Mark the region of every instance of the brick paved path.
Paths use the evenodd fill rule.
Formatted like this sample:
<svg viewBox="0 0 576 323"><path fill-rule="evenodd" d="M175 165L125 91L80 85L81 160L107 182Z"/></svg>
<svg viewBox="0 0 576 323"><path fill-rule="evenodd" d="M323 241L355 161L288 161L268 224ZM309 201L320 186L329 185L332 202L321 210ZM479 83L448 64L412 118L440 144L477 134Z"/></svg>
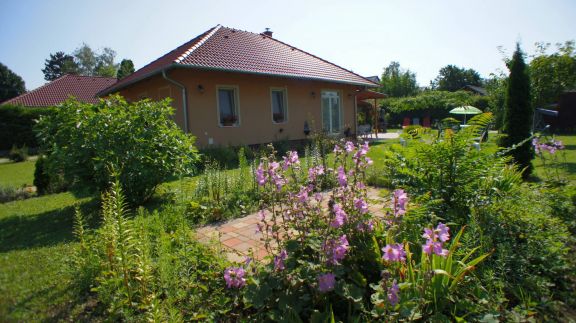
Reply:
<svg viewBox="0 0 576 323"><path fill-rule="evenodd" d="M257 212L244 217L217 224L210 225L197 229L197 235L199 240L203 242L214 241L219 241L223 247L229 260L239 262L244 260L246 256L250 255L258 259L262 259L268 254L261 239L263 235L257 229L257 224L259 221ZM380 190L373 188L368 189L369 208L372 214L377 217L383 215L382 209L387 200L379 196Z"/></svg>

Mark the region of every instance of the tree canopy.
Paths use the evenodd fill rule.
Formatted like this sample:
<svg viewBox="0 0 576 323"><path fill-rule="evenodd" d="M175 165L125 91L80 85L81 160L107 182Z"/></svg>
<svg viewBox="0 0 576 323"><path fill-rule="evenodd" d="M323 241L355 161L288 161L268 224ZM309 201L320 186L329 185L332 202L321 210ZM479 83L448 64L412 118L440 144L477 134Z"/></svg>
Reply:
<svg viewBox="0 0 576 323"><path fill-rule="evenodd" d="M392 61L384 70L381 80L382 87L381 88L382 92L386 93L390 97L404 97L413 95L418 92L418 85L416 79L416 74L407 69L406 70L401 68L398 62Z"/></svg>
<svg viewBox="0 0 576 323"><path fill-rule="evenodd" d="M41 70L43 71L45 80L50 81L54 80L66 74L78 74L78 66L74 60L74 57L65 53L61 51L59 51L54 54L50 54L50 58L45 60L45 68Z"/></svg>
<svg viewBox="0 0 576 323"><path fill-rule="evenodd" d="M26 92L24 80L20 76L16 74L12 71L4 64L0 63L0 103L20 95Z"/></svg>
<svg viewBox="0 0 576 323"><path fill-rule="evenodd" d="M432 80L432 88L436 90L447 91L457 91L463 88L464 86L469 85L481 86L482 82L481 78L478 72L470 68L470 69L461 68L454 65L448 65L440 69L439 74L433 82Z"/></svg>
<svg viewBox="0 0 576 323"><path fill-rule="evenodd" d="M566 90L571 90L576 88L576 53L574 41L567 41L563 44L560 43L556 44L557 51L551 54L546 53L551 45L548 43L536 43L537 53L529 64L534 103L537 108L547 104L557 102L559 95Z"/></svg>
<svg viewBox="0 0 576 323"><path fill-rule="evenodd" d="M135 71L134 65L132 61L128 59L123 59L120 64L120 66L118 70L116 75L118 79L121 79L131 74Z"/></svg>

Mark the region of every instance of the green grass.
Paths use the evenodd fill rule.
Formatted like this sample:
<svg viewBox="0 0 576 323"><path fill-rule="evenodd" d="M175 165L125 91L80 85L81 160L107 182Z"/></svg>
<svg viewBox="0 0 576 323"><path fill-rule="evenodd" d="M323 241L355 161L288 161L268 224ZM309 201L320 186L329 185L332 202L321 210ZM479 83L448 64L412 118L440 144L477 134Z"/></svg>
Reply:
<svg viewBox="0 0 576 323"><path fill-rule="evenodd" d="M34 177L35 161L23 161L25 162L13 163L15 162L4 163L0 164L0 187L10 187L17 188L21 187L25 185L32 185L33 183Z"/></svg>
<svg viewBox="0 0 576 323"><path fill-rule="evenodd" d="M534 174L541 180L549 180L547 179L555 180L559 179L568 181L569 183L576 184L576 135L561 135L554 138L563 142L565 149L560 151L557 151L555 155L551 155L547 152L543 153L545 159L545 163L543 163L542 159L538 156L534 159L533 164L535 168Z"/></svg>
<svg viewBox="0 0 576 323"><path fill-rule="evenodd" d="M71 279L67 265L74 248L72 231L74 204L78 203L87 215L98 206L92 198L79 199L70 193L61 193L2 204L0 208L0 321L20 321L24 322L35 321L63 319L79 301L70 285ZM91 222L94 226L95 217L91 217Z"/></svg>

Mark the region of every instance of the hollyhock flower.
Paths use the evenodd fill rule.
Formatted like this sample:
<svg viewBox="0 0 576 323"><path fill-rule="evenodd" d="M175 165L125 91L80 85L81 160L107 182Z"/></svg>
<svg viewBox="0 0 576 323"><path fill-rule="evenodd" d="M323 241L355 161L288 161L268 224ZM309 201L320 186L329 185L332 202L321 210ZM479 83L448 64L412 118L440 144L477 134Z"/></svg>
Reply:
<svg viewBox="0 0 576 323"><path fill-rule="evenodd" d="M393 245L387 244L382 250L384 253L383 257L382 257L385 261L394 262L394 261L401 262L405 261L406 257L406 254L404 250L404 246L401 244L391 244Z"/></svg>
<svg viewBox="0 0 576 323"><path fill-rule="evenodd" d="M449 227L447 226L443 223L439 223L437 226L435 231L440 241L445 242L449 240L450 236L449 231Z"/></svg>
<svg viewBox="0 0 576 323"><path fill-rule="evenodd" d="M328 263L333 264L337 264L344 259L349 248L349 244L346 235L342 235L341 237L336 240L331 239L325 242L323 248L328 258Z"/></svg>
<svg viewBox="0 0 576 323"><path fill-rule="evenodd" d="M407 194L404 190L400 189L396 189L393 193L394 197L394 215L395 217L400 216L406 213L406 206L408 199Z"/></svg>
<svg viewBox="0 0 576 323"><path fill-rule="evenodd" d="M440 256L447 256L449 251L443 248L443 243L449 240L449 227L442 223L439 223L435 229L425 228L424 231L423 237L427 239L426 243L422 247L424 252L429 255L433 253Z"/></svg>
<svg viewBox="0 0 576 323"><path fill-rule="evenodd" d="M393 306L395 306L399 301L399 295L398 297L399 291L399 287L396 280L395 278L392 284L388 290L387 296L389 303Z"/></svg>
<svg viewBox="0 0 576 323"><path fill-rule="evenodd" d="M334 214L334 218L331 222L330 225L335 228L341 227L346 221L347 219L347 215L345 211L343 210L339 204L335 204L333 207Z"/></svg>
<svg viewBox="0 0 576 323"><path fill-rule="evenodd" d="M311 167L308 172L308 176L310 181L312 181L312 182L316 180L317 176L324 174L324 170L323 166L318 166L314 167Z"/></svg>
<svg viewBox="0 0 576 323"><path fill-rule="evenodd" d="M306 187L302 187L299 192L299 193L296 194L296 196L301 203L305 203L307 202L309 197L308 194L308 190Z"/></svg>
<svg viewBox="0 0 576 323"><path fill-rule="evenodd" d="M343 151L339 145L335 145L333 152L336 154L342 153Z"/></svg>
<svg viewBox="0 0 576 323"><path fill-rule="evenodd" d="M335 286L335 275L331 273L326 273L328 274L323 274L319 276L318 277L318 287L319 291L323 293L326 292L333 290Z"/></svg>
<svg viewBox="0 0 576 323"><path fill-rule="evenodd" d="M337 171L338 173L338 181L340 185L340 186L345 187L347 184L347 179L346 174L343 167L341 166L340 165Z"/></svg>
<svg viewBox="0 0 576 323"><path fill-rule="evenodd" d="M297 165L301 162L299 160L298 153L295 151L288 151L286 156L283 157L284 162L283 169L285 170L292 165Z"/></svg>
<svg viewBox="0 0 576 323"><path fill-rule="evenodd" d="M369 220L369 221L365 223L361 222L360 221L357 225L357 230L363 232L365 231L369 232L373 231L374 226L374 222L371 220Z"/></svg>
<svg viewBox="0 0 576 323"><path fill-rule="evenodd" d="M320 193L315 193L314 195L314 199L318 202L320 203L323 199L323 195Z"/></svg>
<svg viewBox="0 0 576 323"><path fill-rule="evenodd" d="M362 199L359 198L355 198L354 201L354 206L358 209L361 214L366 214L368 211L368 206L367 202Z"/></svg>
<svg viewBox="0 0 576 323"><path fill-rule="evenodd" d="M224 272L224 278L226 282L227 288L239 288L243 287L246 283L246 279L244 278L245 274L245 270L243 268L239 267L228 267Z"/></svg>
<svg viewBox="0 0 576 323"><path fill-rule="evenodd" d="M355 147L353 143L349 141L348 140L345 144L345 148L346 152L350 153L350 152L354 151Z"/></svg>
<svg viewBox="0 0 576 323"><path fill-rule="evenodd" d="M287 252L284 248L280 253L279 255L274 257L274 267L276 271L281 271L285 269L285 265L284 262L287 258Z"/></svg>
<svg viewBox="0 0 576 323"><path fill-rule="evenodd" d="M265 175L262 163L260 163L256 171L256 178L258 185L262 186L265 184L266 180L266 175Z"/></svg>

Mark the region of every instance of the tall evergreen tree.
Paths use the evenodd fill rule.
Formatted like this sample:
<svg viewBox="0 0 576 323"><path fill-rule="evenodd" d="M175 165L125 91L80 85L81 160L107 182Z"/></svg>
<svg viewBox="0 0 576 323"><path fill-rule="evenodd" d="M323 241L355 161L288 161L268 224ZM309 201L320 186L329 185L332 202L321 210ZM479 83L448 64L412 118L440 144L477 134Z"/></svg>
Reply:
<svg viewBox="0 0 576 323"><path fill-rule="evenodd" d="M78 73L78 66L74 61L74 57L63 52L59 51L54 54L50 54L50 58L45 60L45 68L41 70L43 71L45 80L50 81L54 80L61 76L65 74L74 74Z"/></svg>
<svg viewBox="0 0 576 323"><path fill-rule="evenodd" d="M521 142L526 139L531 135L531 129L533 114L533 109L531 103L531 93L530 80L524 58L524 54L517 43L516 50L508 65L510 72L506 91L505 104L505 110L503 132L507 135L502 138L500 145L503 147L510 147ZM523 177L526 178L531 174L533 168L531 162L534 156L533 149L530 142L526 142L512 150L510 154L513 158L514 162L524 169Z"/></svg>
<svg viewBox="0 0 576 323"><path fill-rule="evenodd" d="M25 84L22 78L18 75L13 72L4 64L0 63L0 103L7 100L22 94L26 92Z"/></svg>
<svg viewBox="0 0 576 323"><path fill-rule="evenodd" d="M123 59L120 64L120 66L117 72L117 77L119 80L131 74L135 71L134 65L132 61L128 59Z"/></svg>

